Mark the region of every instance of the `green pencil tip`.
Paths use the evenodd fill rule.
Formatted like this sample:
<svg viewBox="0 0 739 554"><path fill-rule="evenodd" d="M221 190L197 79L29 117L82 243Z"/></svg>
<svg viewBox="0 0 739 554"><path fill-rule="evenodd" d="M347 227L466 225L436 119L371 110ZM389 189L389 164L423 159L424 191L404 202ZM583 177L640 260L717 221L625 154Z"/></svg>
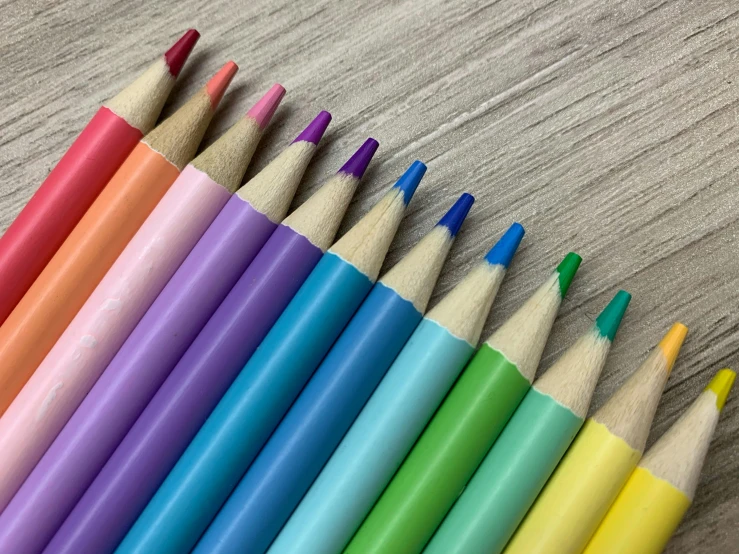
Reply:
<svg viewBox="0 0 739 554"><path fill-rule="evenodd" d="M571 283L578 269L582 259L577 253L570 252L557 267L556 271L559 272L559 281L561 296L563 298L565 297Z"/></svg>
<svg viewBox="0 0 739 554"><path fill-rule="evenodd" d="M623 290L619 290L609 303L603 310L597 318L595 324L600 334L612 342L620 325L622 319L631 299L631 295L627 292Z"/></svg>

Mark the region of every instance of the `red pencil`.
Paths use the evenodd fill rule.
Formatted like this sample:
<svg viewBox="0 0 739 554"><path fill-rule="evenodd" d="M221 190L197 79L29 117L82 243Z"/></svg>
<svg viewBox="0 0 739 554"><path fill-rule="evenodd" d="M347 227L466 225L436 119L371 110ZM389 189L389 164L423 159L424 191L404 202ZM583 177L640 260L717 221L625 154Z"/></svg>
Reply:
<svg viewBox="0 0 739 554"><path fill-rule="evenodd" d="M192 28L186 32L168 51L145 71L140 77L100 108L0 239L0 324L2 324L76 225L119 167L144 135L152 130L178 75L199 37L199 33Z"/></svg>

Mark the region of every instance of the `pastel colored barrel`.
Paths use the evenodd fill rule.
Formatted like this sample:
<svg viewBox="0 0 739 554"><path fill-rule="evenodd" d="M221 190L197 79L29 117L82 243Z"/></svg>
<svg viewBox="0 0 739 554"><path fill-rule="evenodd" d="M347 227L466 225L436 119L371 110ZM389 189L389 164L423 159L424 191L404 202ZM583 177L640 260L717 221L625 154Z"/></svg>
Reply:
<svg viewBox="0 0 739 554"><path fill-rule="evenodd" d="M65 386L73 386L68 374L74 374L77 381L85 381L84 389L89 389L114 356L133 329L230 197L229 192L201 171L189 165L124 250L51 351L49 357L56 361L53 370L57 380ZM74 416L41 459L6 509L3 515L4 523L15 528L15 533L26 537L16 547L22 551L34 551L48 542L102 467L107 451L96 449L100 438L94 434L84 434L88 427L76 428ZM85 338L95 342L94 348L79 349Z"/></svg>
<svg viewBox="0 0 739 554"><path fill-rule="evenodd" d="M580 554L585 547L641 457L641 453L631 447L621 438L613 434L603 425L589 418L560 464L537 499L509 544L507 551L519 553L539 552L553 554ZM543 541L547 547L540 546Z"/></svg>
<svg viewBox="0 0 739 554"><path fill-rule="evenodd" d="M354 554L420 552L455 501L531 386L512 363L500 352L484 344L473 358L448 396L348 546L345 552Z"/></svg>
<svg viewBox="0 0 739 554"><path fill-rule="evenodd" d="M86 493L74 516L85 521L87 533L77 533L72 542L67 533L61 533L50 547L55 552L110 552L121 540L173 466L188 444L322 255L322 251L306 238L286 226L279 226L213 315L156 394Z"/></svg>
<svg viewBox="0 0 739 554"><path fill-rule="evenodd" d="M333 253L329 252L324 255L195 437L126 537L119 551L126 552L173 554L186 551L194 545L230 494L371 288L373 284L368 277Z"/></svg>
<svg viewBox="0 0 739 554"><path fill-rule="evenodd" d="M230 552L263 552L270 544L317 475L421 319L421 313L408 301L380 282L373 289L319 368L196 547L193 552L215 554Z"/></svg>
<svg viewBox="0 0 739 554"><path fill-rule="evenodd" d="M690 499L681 491L668 482L658 478L645 468L637 467L622 490L583 553L586 554L660 554L664 549L677 528L690 505Z"/></svg>
<svg viewBox="0 0 739 554"><path fill-rule="evenodd" d="M532 388L522 402L425 550L424 554L496 554L501 552L561 459L584 421L551 397Z"/></svg>
<svg viewBox="0 0 739 554"><path fill-rule="evenodd" d="M142 132L104 106L96 114L66 152L0 239L0 325L3 323L111 178L142 137Z"/></svg>
<svg viewBox="0 0 739 554"><path fill-rule="evenodd" d="M341 552L386 486L474 351L473 346L452 334L433 320L424 319L418 326L387 374L287 524L269 550L269 554L285 554L295 552L309 552L313 554L332 554Z"/></svg>
<svg viewBox="0 0 739 554"><path fill-rule="evenodd" d="M92 384L84 379L76 380L74 372L61 382L55 374L55 357L44 358L51 348L166 191L179 175L179 170L162 156L140 142L49 263L0 330L0 411L6 410L0 420L0 449L9 459L0 470L0 507L4 508L79 405ZM85 340L79 345L80 353L95 346L94 341Z"/></svg>

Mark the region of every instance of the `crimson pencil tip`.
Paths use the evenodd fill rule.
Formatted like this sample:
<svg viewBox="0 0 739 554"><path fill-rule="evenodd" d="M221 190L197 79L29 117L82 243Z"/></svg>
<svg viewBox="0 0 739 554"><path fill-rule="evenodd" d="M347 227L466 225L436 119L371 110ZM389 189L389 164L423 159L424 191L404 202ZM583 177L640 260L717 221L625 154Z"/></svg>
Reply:
<svg viewBox="0 0 739 554"><path fill-rule="evenodd" d="M232 61L229 61L210 79L206 85L206 89L211 101L213 109L217 108L222 98L232 79L238 70L237 64Z"/></svg>
<svg viewBox="0 0 739 554"><path fill-rule="evenodd" d="M310 142L316 145L321 139L332 118L331 114L326 111L321 111L314 119L298 136L293 142L294 143L302 141Z"/></svg>
<svg viewBox="0 0 739 554"><path fill-rule="evenodd" d="M171 75L176 78L179 74L200 36L199 32L194 29L188 29L183 35L164 55L165 60Z"/></svg>
<svg viewBox="0 0 739 554"><path fill-rule="evenodd" d="M279 84L275 84L247 113L247 117L253 118L257 123L262 130L268 125L270 121L286 92L285 88Z"/></svg>

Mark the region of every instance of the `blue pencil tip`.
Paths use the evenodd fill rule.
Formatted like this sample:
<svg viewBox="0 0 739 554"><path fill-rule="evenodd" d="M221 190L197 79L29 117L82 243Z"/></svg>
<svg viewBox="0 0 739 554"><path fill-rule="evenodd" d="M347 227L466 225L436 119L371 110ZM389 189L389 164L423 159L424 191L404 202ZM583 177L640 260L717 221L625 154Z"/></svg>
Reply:
<svg viewBox="0 0 739 554"><path fill-rule="evenodd" d="M485 256L485 260L492 265L501 265L505 268L507 268L515 254L520 243L524 235L525 231L522 225L516 222L512 224L509 228Z"/></svg>
<svg viewBox="0 0 739 554"><path fill-rule="evenodd" d="M470 209L474 202L474 197L468 193L463 193L445 215L441 219L438 223L438 225L447 227L453 237L457 234Z"/></svg>
<svg viewBox="0 0 739 554"><path fill-rule="evenodd" d="M403 192L405 205L408 205L414 193L425 173L427 168L426 165L419 161L414 161L393 186L395 188L397 188Z"/></svg>

